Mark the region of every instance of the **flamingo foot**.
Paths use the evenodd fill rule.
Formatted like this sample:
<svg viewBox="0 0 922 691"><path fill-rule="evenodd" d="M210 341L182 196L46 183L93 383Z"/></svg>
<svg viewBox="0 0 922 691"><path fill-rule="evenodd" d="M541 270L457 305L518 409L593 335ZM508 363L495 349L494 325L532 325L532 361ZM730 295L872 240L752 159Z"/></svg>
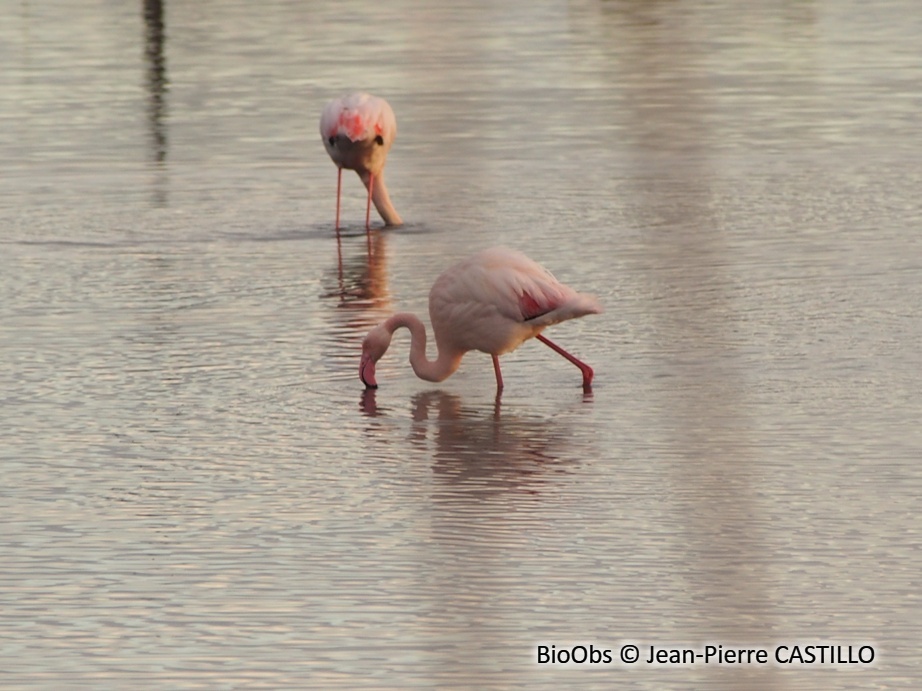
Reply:
<svg viewBox="0 0 922 691"><path fill-rule="evenodd" d="M592 390L592 381L594 376L594 372L592 368L584 363L580 362L578 365L582 373L583 378L582 382L584 393L590 393Z"/></svg>

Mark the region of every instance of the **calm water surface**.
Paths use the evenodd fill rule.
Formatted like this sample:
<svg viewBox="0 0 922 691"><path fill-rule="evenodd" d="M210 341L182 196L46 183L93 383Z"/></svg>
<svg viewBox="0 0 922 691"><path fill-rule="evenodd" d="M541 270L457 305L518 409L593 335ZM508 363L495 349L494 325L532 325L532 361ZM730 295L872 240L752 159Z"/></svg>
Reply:
<svg viewBox="0 0 922 691"><path fill-rule="evenodd" d="M921 680L922 434L922 240L920 106L922 9L910 0L737 3L605 1L424 4L356 2L39 2L11 3L0 26L0 470L0 684L4 689L478 687L859 689L917 688ZM506 392L496 401L489 357L470 353L456 376L435 387L413 377L404 333L379 365L380 390L365 395L356 374L361 337L396 309L425 313L430 282L450 262L497 242L521 248L579 289L599 295L606 313L553 328L553 338L597 368L594 393L583 395L576 369L534 341L504 359ZM387 167L391 194L408 225L364 237L361 183L345 176L344 234L332 233L336 173L317 138L316 124L324 101L351 87L372 90L392 102L401 129ZM832 643L875 646L874 666L538 666L536 646L585 644L616 651L627 641L648 648Z"/></svg>

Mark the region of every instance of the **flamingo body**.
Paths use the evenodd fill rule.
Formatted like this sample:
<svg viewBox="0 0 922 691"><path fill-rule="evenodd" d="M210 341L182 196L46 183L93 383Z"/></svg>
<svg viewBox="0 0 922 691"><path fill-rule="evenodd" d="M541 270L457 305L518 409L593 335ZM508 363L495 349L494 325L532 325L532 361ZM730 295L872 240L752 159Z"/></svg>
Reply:
<svg viewBox="0 0 922 691"><path fill-rule="evenodd" d="M584 389L591 387L592 369L543 337L540 333L548 326L571 319L603 311L596 298L576 291L560 282L546 269L521 253L507 248L497 247L480 252L447 269L433 284L429 297L429 311L438 353L436 361L427 360L425 346L425 328L416 316L405 313L396 314L372 330L364 340L360 377L367 387L376 387L375 364L388 348L393 331L405 325L411 332L410 362L418 377L431 381L442 381L456 371L464 354L474 349L493 355L498 390L503 388L498 356L513 350L530 338L538 338L582 369Z"/></svg>
<svg viewBox="0 0 922 691"><path fill-rule="evenodd" d="M341 193L341 175L343 169L355 170L368 190L368 209L373 202L386 225L400 225L402 220L391 202L384 180L383 173L388 153L397 135L396 117L386 100L365 93L355 92L330 101L323 110L320 122L320 132L325 149L338 168L337 211L337 229L339 225L339 213ZM366 228L370 219L366 214Z"/></svg>

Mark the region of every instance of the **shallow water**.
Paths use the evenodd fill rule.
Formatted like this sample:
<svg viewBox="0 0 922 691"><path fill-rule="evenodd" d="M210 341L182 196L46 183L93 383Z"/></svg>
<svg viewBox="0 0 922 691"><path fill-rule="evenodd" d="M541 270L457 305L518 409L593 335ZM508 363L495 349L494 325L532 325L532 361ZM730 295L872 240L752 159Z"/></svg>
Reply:
<svg viewBox="0 0 922 691"><path fill-rule="evenodd" d="M441 8L408 3L155 3L139 7L100 2L78 8L22 1L0 26L0 386L3 529L0 536L0 668L4 688L353 688L357 687L914 688L921 680L919 611L922 378L922 256L918 120L922 13L913 2L677 2L463 3ZM371 326L398 309L425 314L430 283L450 262L497 242L521 248L575 288L598 295L607 312L552 328L548 334L597 369L593 393L582 394L577 370L536 341L503 358L506 389L497 401L489 357L472 352L454 377L437 386L417 380L408 366L405 333L378 366L380 390L364 393L356 373L361 338ZM407 226L364 236L362 185L344 176L344 233L333 234L335 174L315 131L323 102L347 88L366 88L390 100L401 128L387 166L388 187ZM874 666L537 665L538 644L618 649L624 642L657 647L754 646L822 642L875 647Z"/></svg>

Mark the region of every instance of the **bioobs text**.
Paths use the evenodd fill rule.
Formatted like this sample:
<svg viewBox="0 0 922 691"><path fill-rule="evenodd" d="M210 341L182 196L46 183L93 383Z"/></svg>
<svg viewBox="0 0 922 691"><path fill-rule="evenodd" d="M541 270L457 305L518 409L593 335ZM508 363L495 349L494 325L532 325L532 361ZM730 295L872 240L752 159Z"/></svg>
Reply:
<svg viewBox="0 0 922 691"><path fill-rule="evenodd" d="M877 654L873 645L839 645L828 643L802 643L789 645L781 644L770 647L739 647L720 644L707 644L701 648L663 647L647 644L642 647L633 643L622 643L615 654L608 648L580 644L571 646L537 645L537 663L561 665L607 664L684 666L688 665L759 666L770 664L786 666L799 665L870 666L877 660Z"/></svg>
<svg viewBox="0 0 922 691"><path fill-rule="evenodd" d="M582 664L586 663L595 664L611 664L613 660L611 649L600 649L591 644L589 646L577 645L567 648L563 647L559 649L554 645L538 645L537 650L537 663L542 664L564 664L571 663Z"/></svg>

